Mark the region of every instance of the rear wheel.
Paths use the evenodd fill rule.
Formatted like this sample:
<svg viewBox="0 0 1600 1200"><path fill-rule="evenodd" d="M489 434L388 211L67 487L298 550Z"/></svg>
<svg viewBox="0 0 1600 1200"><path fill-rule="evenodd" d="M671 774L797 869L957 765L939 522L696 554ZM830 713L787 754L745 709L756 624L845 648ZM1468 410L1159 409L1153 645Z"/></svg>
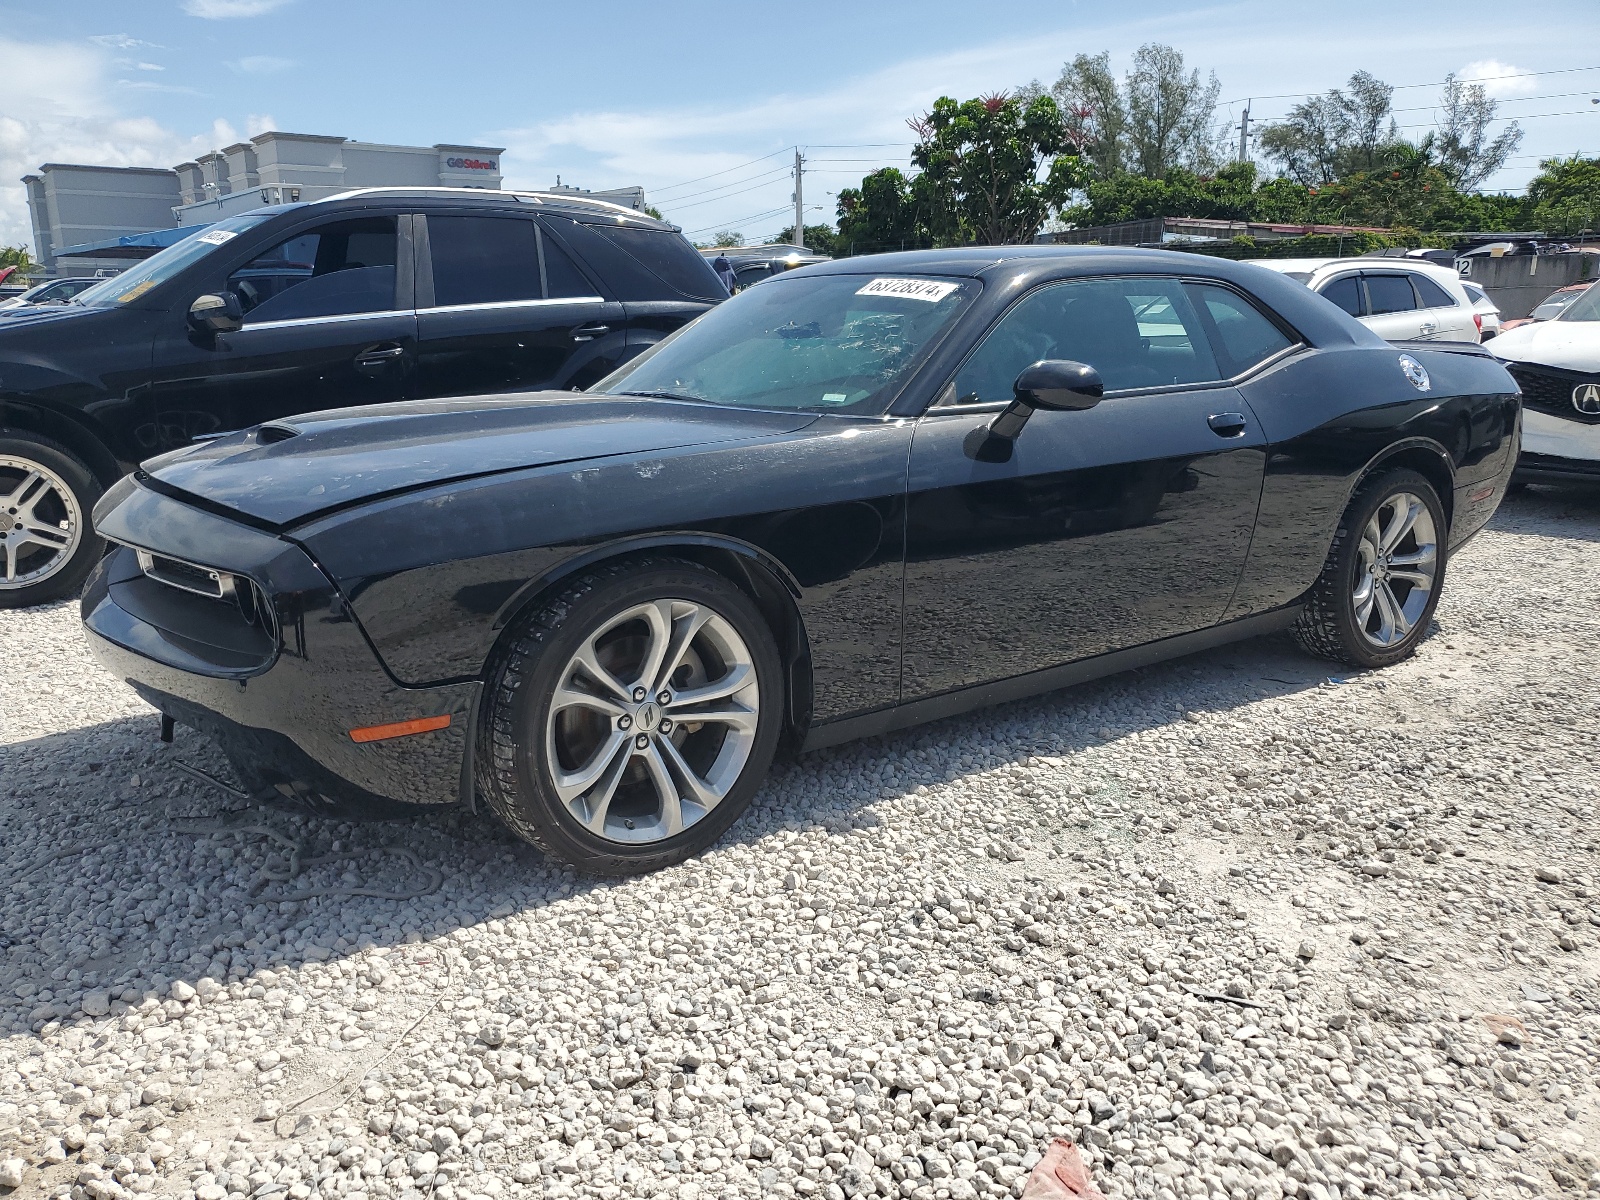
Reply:
<svg viewBox="0 0 1600 1200"><path fill-rule="evenodd" d="M89 515L102 490L93 472L66 447L35 434L0 432L0 608L19 608L51 601L75 593L98 558L101 542L93 533Z"/></svg>
<svg viewBox="0 0 1600 1200"><path fill-rule="evenodd" d="M1297 639L1310 652L1366 668L1386 666L1410 656L1424 635L1438 603L1444 576L1448 529L1442 504L1430 481L1416 471L1397 469L1368 480L1358 491L1340 525L1323 570L1294 629Z"/></svg>
<svg viewBox="0 0 1600 1200"><path fill-rule="evenodd" d="M781 665L772 635L752 600L725 578L692 562L658 559L603 568L580 578L527 619L512 636L491 674L489 704L480 739L481 782L490 807L514 832L554 856L593 873L619 875L649 871L687 858L714 842L748 805L770 766L782 721Z"/></svg>

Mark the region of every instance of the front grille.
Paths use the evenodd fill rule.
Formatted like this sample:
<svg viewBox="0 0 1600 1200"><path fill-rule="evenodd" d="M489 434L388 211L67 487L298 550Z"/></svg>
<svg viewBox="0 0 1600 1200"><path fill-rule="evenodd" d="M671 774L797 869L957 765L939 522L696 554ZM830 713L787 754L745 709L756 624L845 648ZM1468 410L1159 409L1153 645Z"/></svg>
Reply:
<svg viewBox="0 0 1600 1200"><path fill-rule="evenodd" d="M1580 386L1593 383L1600 384L1600 373L1572 371L1540 365L1514 362L1504 364L1522 391L1524 406L1530 409L1583 424L1594 425L1600 424L1600 414L1586 414L1576 408L1572 399L1573 390Z"/></svg>
<svg viewBox="0 0 1600 1200"><path fill-rule="evenodd" d="M276 641L277 629L275 610L257 584L243 576L191 563L142 549L135 549L135 556L139 570L147 579L173 589L219 602L230 610L235 617Z"/></svg>

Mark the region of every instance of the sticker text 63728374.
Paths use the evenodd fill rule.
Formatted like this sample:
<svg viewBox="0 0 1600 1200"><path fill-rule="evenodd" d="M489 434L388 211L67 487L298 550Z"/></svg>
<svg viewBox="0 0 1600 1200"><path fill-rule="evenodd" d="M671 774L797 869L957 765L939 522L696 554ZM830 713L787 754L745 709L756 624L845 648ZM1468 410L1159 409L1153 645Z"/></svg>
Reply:
<svg viewBox="0 0 1600 1200"><path fill-rule="evenodd" d="M959 288L960 284L934 280L907 278L876 278L857 290L856 295L896 297L937 303Z"/></svg>

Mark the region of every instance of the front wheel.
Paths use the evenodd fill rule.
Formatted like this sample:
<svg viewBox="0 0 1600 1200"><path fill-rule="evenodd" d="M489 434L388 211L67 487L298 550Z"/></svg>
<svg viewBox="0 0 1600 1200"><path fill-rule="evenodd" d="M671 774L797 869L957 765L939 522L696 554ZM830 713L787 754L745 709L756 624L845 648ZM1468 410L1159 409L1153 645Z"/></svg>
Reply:
<svg viewBox="0 0 1600 1200"><path fill-rule="evenodd" d="M1382 473L1361 486L1342 519L1327 561L1293 630L1299 643L1313 653L1365 668L1386 666L1410 656L1423 637L1439 600L1444 575L1448 529L1441 501L1431 483L1415 470L1399 469Z"/></svg>
<svg viewBox="0 0 1600 1200"><path fill-rule="evenodd" d="M754 602L726 578L693 562L656 559L603 568L579 578L523 622L509 638L490 675L488 707L479 742L480 779L489 807L517 834L551 855L592 873L620 876L648 871L686 859L714 842L749 804L769 768L779 738L783 709L782 669L774 639Z"/></svg>
<svg viewBox="0 0 1600 1200"><path fill-rule="evenodd" d="M90 468L64 446L35 434L0 431L0 609L25 607L51 601L75 593L99 557L102 542L94 534L90 520L91 509L103 490Z"/></svg>

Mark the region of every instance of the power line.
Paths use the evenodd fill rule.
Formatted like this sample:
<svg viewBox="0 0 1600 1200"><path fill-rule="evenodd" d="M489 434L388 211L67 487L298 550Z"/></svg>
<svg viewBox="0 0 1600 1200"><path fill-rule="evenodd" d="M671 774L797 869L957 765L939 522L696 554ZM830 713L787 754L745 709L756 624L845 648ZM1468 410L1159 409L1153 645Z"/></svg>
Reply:
<svg viewBox="0 0 1600 1200"><path fill-rule="evenodd" d="M775 186L778 182L778 178L770 178L761 182L739 190L715 196L702 200L698 200L691 204L680 205L673 202L666 202L673 212L699 207L709 203L715 203L760 189ZM787 167L784 173L788 173Z"/></svg>
<svg viewBox="0 0 1600 1200"><path fill-rule="evenodd" d="M721 229L726 229L736 225L758 220L762 220L789 212L789 206L786 204L777 208L740 217L721 221L708 226L686 231L686 236Z"/></svg>
<svg viewBox="0 0 1600 1200"><path fill-rule="evenodd" d="M1486 84L1497 83L1512 79L1529 78L1600 70L1600 66L1584 67L1531 72L1524 72L1479 79L1459 79L1456 81L1465 84ZM1323 95L1324 91L1311 93L1292 93L1263 96L1243 97L1222 102L1226 105L1244 103L1252 99L1296 99ZM1393 90L1406 90L1418 88L1444 86L1444 80L1434 82L1403 85L1394 85Z"/></svg>
<svg viewBox="0 0 1600 1200"><path fill-rule="evenodd" d="M708 189L701 191L667 199L663 203L678 204L683 201L703 196L711 196L717 193L727 193L728 189L740 187L745 184L752 184L758 181L771 181L788 172L790 168L785 166Z"/></svg>
<svg viewBox="0 0 1600 1200"><path fill-rule="evenodd" d="M741 170L747 167L771 158L779 154L785 154L792 150L792 145L786 147L745 163L703 176L673 184L665 185L654 190L657 192L673 190L677 188Z"/></svg>

